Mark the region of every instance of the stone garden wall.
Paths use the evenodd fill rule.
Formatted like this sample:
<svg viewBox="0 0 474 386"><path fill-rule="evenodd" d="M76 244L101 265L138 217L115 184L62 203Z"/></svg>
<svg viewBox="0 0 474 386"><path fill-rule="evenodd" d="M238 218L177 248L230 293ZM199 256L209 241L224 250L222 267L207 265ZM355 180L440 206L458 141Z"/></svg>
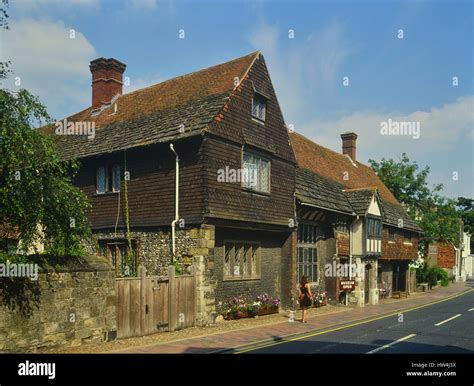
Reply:
<svg viewBox="0 0 474 386"><path fill-rule="evenodd" d="M115 285L115 275L109 263L103 257L90 257L78 259L64 257L57 261L36 261L39 267L38 280L32 280L27 277L0 277L0 352L29 352L45 347L77 346L89 342L115 339L116 332Z"/></svg>

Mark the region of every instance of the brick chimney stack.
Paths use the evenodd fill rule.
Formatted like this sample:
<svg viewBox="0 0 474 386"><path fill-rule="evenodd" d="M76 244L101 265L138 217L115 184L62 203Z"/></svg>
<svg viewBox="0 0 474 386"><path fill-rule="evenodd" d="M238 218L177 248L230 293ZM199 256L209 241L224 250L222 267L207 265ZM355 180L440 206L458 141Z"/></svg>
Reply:
<svg viewBox="0 0 474 386"><path fill-rule="evenodd" d="M342 134L341 133L342 145L342 152L343 154L347 154L353 161L356 161L356 142L358 135L353 132L347 132Z"/></svg>
<svg viewBox="0 0 474 386"><path fill-rule="evenodd" d="M92 74L92 108L95 109L100 108L101 105L110 103L113 97L118 94L122 95L122 84L123 86L122 77L124 70L125 72L126 65L115 59L98 58L90 62L90 70Z"/></svg>

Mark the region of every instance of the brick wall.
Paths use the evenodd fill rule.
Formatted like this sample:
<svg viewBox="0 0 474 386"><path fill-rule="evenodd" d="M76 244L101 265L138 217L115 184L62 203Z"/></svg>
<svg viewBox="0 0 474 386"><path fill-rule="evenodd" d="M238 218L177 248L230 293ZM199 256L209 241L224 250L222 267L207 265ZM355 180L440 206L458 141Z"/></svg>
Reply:
<svg viewBox="0 0 474 386"><path fill-rule="evenodd" d="M350 252L350 248L349 233L335 232L336 236L337 252L339 256L349 256Z"/></svg>
<svg viewBox="0 0 474 386"><path fill-rule="evenodd" d="M452 269L454 265L455 267L456 261L456 252L453 246L449 243L438 243L438 248L437 263L439 267L443 268Z"/></svg>
<svg viewBox="0 0 474 386"><path fill-rule="evenodd" d="M114 272L104 258L89 257L79 260L76 264L69 258L52 266L43 262L39 263L39 271L38 280L34 281L29 278L0 278L0 352L28 352L47 347L74 346L93 341L100 341L116 338L115 282Z"/></svg>
<svg viewBox="0 0 474 386"><path fill-rule="evenodd" d="M389 232L387 227L384 227L382 233L382 254L380 259L412 260L417 258L418 248L418 239L413 234L409 243L404 241L404 237L400 234L396 233L394 241L389 240Z"/></svg>

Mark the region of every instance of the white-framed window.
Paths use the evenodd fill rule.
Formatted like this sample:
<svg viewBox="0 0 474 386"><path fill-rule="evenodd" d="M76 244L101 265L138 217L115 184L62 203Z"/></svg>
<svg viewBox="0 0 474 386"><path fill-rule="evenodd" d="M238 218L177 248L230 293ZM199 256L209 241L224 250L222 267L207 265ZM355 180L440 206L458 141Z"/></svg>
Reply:
<svg viewBox="0 0 474 386"><path fill-rule="evenodd" d="M252 104L252 116L256 118L261 121L265 121L266 113L266 111L267 99L261 95L257 93L254 93Z"/></svg>
<svg viewBox="0 0 474 386"><path fill-rule="evenodd" d="M242 187L259 192L270 193L270 161L264 158L248 152L244 151L243 158L243 170Z"/></svg>
<svg viewBox="0 0 474 386"><path fill-rule="evenodd" d="M119 192L121 187L121 168L119 164L115 164L110 166L99 166L96 171L96 194L103 194L111 192Z"/></svg>
<svg viewBox="0 0 474 386"><path fill-rule="evenodd" d="M260 244L258 243L226 241L224 244L224 269L223 273L224 279L243 279L260 278Z"/></svg>

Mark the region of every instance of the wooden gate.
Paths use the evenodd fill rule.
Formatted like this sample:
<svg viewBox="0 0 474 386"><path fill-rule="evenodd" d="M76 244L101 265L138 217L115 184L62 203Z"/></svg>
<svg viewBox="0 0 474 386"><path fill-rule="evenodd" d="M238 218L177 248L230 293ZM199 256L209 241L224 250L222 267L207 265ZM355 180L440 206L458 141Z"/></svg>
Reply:
<svg viewBox="0 0 474 386"><path fill-rule="evenodd" d="M175 276L175 267L169 267L168 277L151 276L147 278L145 268L140 265L139 272L140 277L134 278L116 278L116 285L117 333L118 338L123 338L150 334L160 331L172 331L193 326L195 322L196 302L195 274Z"/></svg>

